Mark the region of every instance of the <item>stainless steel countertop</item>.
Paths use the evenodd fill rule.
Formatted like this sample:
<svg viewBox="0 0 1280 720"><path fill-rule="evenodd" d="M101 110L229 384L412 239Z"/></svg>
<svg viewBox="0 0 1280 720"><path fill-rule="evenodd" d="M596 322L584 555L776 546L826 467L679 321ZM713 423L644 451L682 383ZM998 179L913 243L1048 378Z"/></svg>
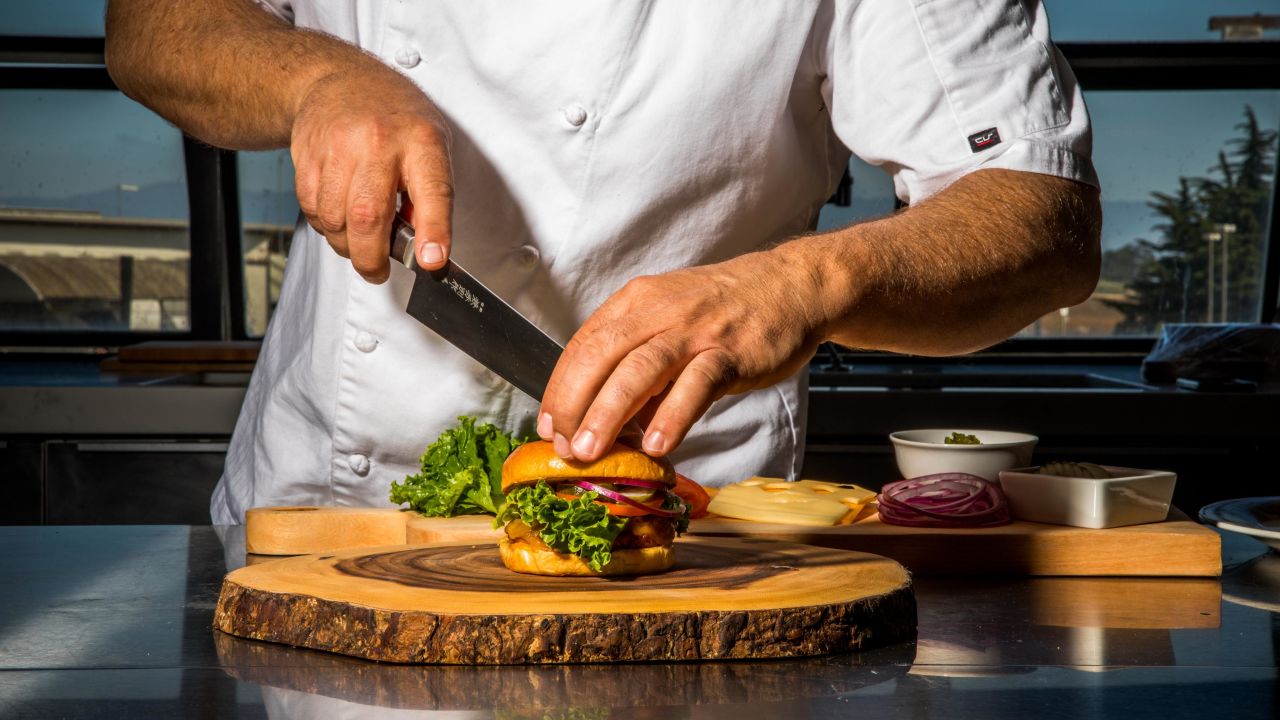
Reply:
<svg viewBox="0 0 1280 720"><path fill-rule="evenodd" d="M856 654L790 661L533 667L431 667L387 665L234 638L211 629L211 616L226 566L243 562L243 538L234 528L167 526L0 527L0 717L545 718L949 718L1277 717L1280 713L1280 558L1250 539L1224 537L1225 576L1219 580L1051 578L992 580L917 579L918 641Z"/></svg>

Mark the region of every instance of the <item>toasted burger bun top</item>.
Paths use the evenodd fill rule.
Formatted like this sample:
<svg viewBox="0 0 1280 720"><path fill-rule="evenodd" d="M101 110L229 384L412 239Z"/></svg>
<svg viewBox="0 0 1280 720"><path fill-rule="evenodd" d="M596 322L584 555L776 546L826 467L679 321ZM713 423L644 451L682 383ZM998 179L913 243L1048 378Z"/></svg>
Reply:
<svg viewBox="0 0 1280 720"><path fill-rule="evenodd" d="M504 492L513 487L532 484L544 479L550 482L569 479L615 477L621 477L662 482L669 486L675 485L675 473L669 462L661 458L653 458L638 450L622 444L616 444L599 460L589 463L563 459L557 455L550 441L534 441L521 446L511 453L503 465L502 486Z"/></svg>

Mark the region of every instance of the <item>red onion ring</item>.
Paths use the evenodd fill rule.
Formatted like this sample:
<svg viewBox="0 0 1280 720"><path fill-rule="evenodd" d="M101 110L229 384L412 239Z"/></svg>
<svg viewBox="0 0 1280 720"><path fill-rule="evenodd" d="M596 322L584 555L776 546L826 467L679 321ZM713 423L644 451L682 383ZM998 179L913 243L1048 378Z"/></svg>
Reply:
<svg viewBox="0 0 1280 720"><path fill-rule="evenodd" d="M1003 524L1011 521L1007 502L998 487L983 478L965 473L940 473L885 484L878 498L880 517L883 522L896 525L920 527L985 527Z"/></svg>
<svg viewBox="0 0 1280 720"><path fill-rule="evenodd" d="M625 478L610 478L606 481L616 485L640 487L654 489L663 489L669 486L667 483L660 481L652 481L639 479Z"/></svg>
<svg viewBox="0 0 1280 720"><path fill-rule="evenodd" d="M602 487L594 483L584 480L572 481L567 484L592 492L615 502L628 505L645 510L649 513L661 517L677 517L681 512L666 510L659 507L654 507L632 499L620 493Z"/></svg>

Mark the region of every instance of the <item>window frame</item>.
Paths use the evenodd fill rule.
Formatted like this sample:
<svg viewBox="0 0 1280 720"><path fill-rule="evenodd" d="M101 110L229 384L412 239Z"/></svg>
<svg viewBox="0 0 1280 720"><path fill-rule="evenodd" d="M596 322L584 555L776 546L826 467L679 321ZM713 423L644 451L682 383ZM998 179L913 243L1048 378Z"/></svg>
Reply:
<svg viewBox="0 0 1280 720"><path fill-rule="evenodd" d="M1083 91L1111 91L1280 90L1280 41L1244 41L1093 43L1055 43L1070 65ZM1158 338L1151 336L1130 337L1076 338L1011 338L973 356L1006 356L1017 353L1124 356L1145 357ZM1263 254L1263 285L1256 322L1276 322L1280 284L1280 224L1275 217L1280 210L1280 155L1278 151L1275 176L1272 181L1272 202Z"/></svg>
<svg viewBox="0 0 1280 720"><path fill-rule="evenodd" d="M202 341L236 339L226 293L229 259L223 251L229 227L239 228L238 218L229 217L223 200L227 192L224 182L228 169L234 171L234 153L207 146L183 134L183 154L188 200L188 330L180 331L86 330L82 329L0 330L0 348L26 349L32 347L59 348L112 348L143 341ZM0 90L72 90L121 92L106 72L103 38L0 37Z"/></svg>
<svg viewBox="0 0 1280 720"><path fill-rule="evenodd" d="M111 347L150 340L249 340L247 320L237 153L216 149L184 135L183 143L189 202L189 330L182 332L57 330L25 331L0 330L0 348L47 347ZM1084 90L1161 90L1280 89L1280 42L1259 41L1057 43ZM103 90L120 92L105 69L103 38L0 36L0 89ZM1156 338L1146 337L1014 338L961 359L967 362L986 359L1040 361L1047 358L1137 358L1149 351ZM1278 160L1269 225L1263 256L1263 283L1258 322L1276 322L1280 297L1280 169ZM893 356L885 353L853 353L847 358L851 363L863 358L880 363ZM948 362L943 358L929 358L930 363Z"/></svg>

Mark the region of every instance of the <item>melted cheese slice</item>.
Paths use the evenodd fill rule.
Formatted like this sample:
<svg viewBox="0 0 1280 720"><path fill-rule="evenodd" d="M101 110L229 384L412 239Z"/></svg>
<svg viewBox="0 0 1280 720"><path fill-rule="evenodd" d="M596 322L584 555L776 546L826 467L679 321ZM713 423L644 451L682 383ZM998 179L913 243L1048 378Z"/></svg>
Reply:
<svg viewBox="0 0 1280 720"><path fill-rule="evenodd" d="M855 485L806 480L791 482L774 478L754 477L745 481L721 488L707 507L710 512L726 517L764 522L818 526L837 525L847 514L857 514L877 493Z"/></svg>

